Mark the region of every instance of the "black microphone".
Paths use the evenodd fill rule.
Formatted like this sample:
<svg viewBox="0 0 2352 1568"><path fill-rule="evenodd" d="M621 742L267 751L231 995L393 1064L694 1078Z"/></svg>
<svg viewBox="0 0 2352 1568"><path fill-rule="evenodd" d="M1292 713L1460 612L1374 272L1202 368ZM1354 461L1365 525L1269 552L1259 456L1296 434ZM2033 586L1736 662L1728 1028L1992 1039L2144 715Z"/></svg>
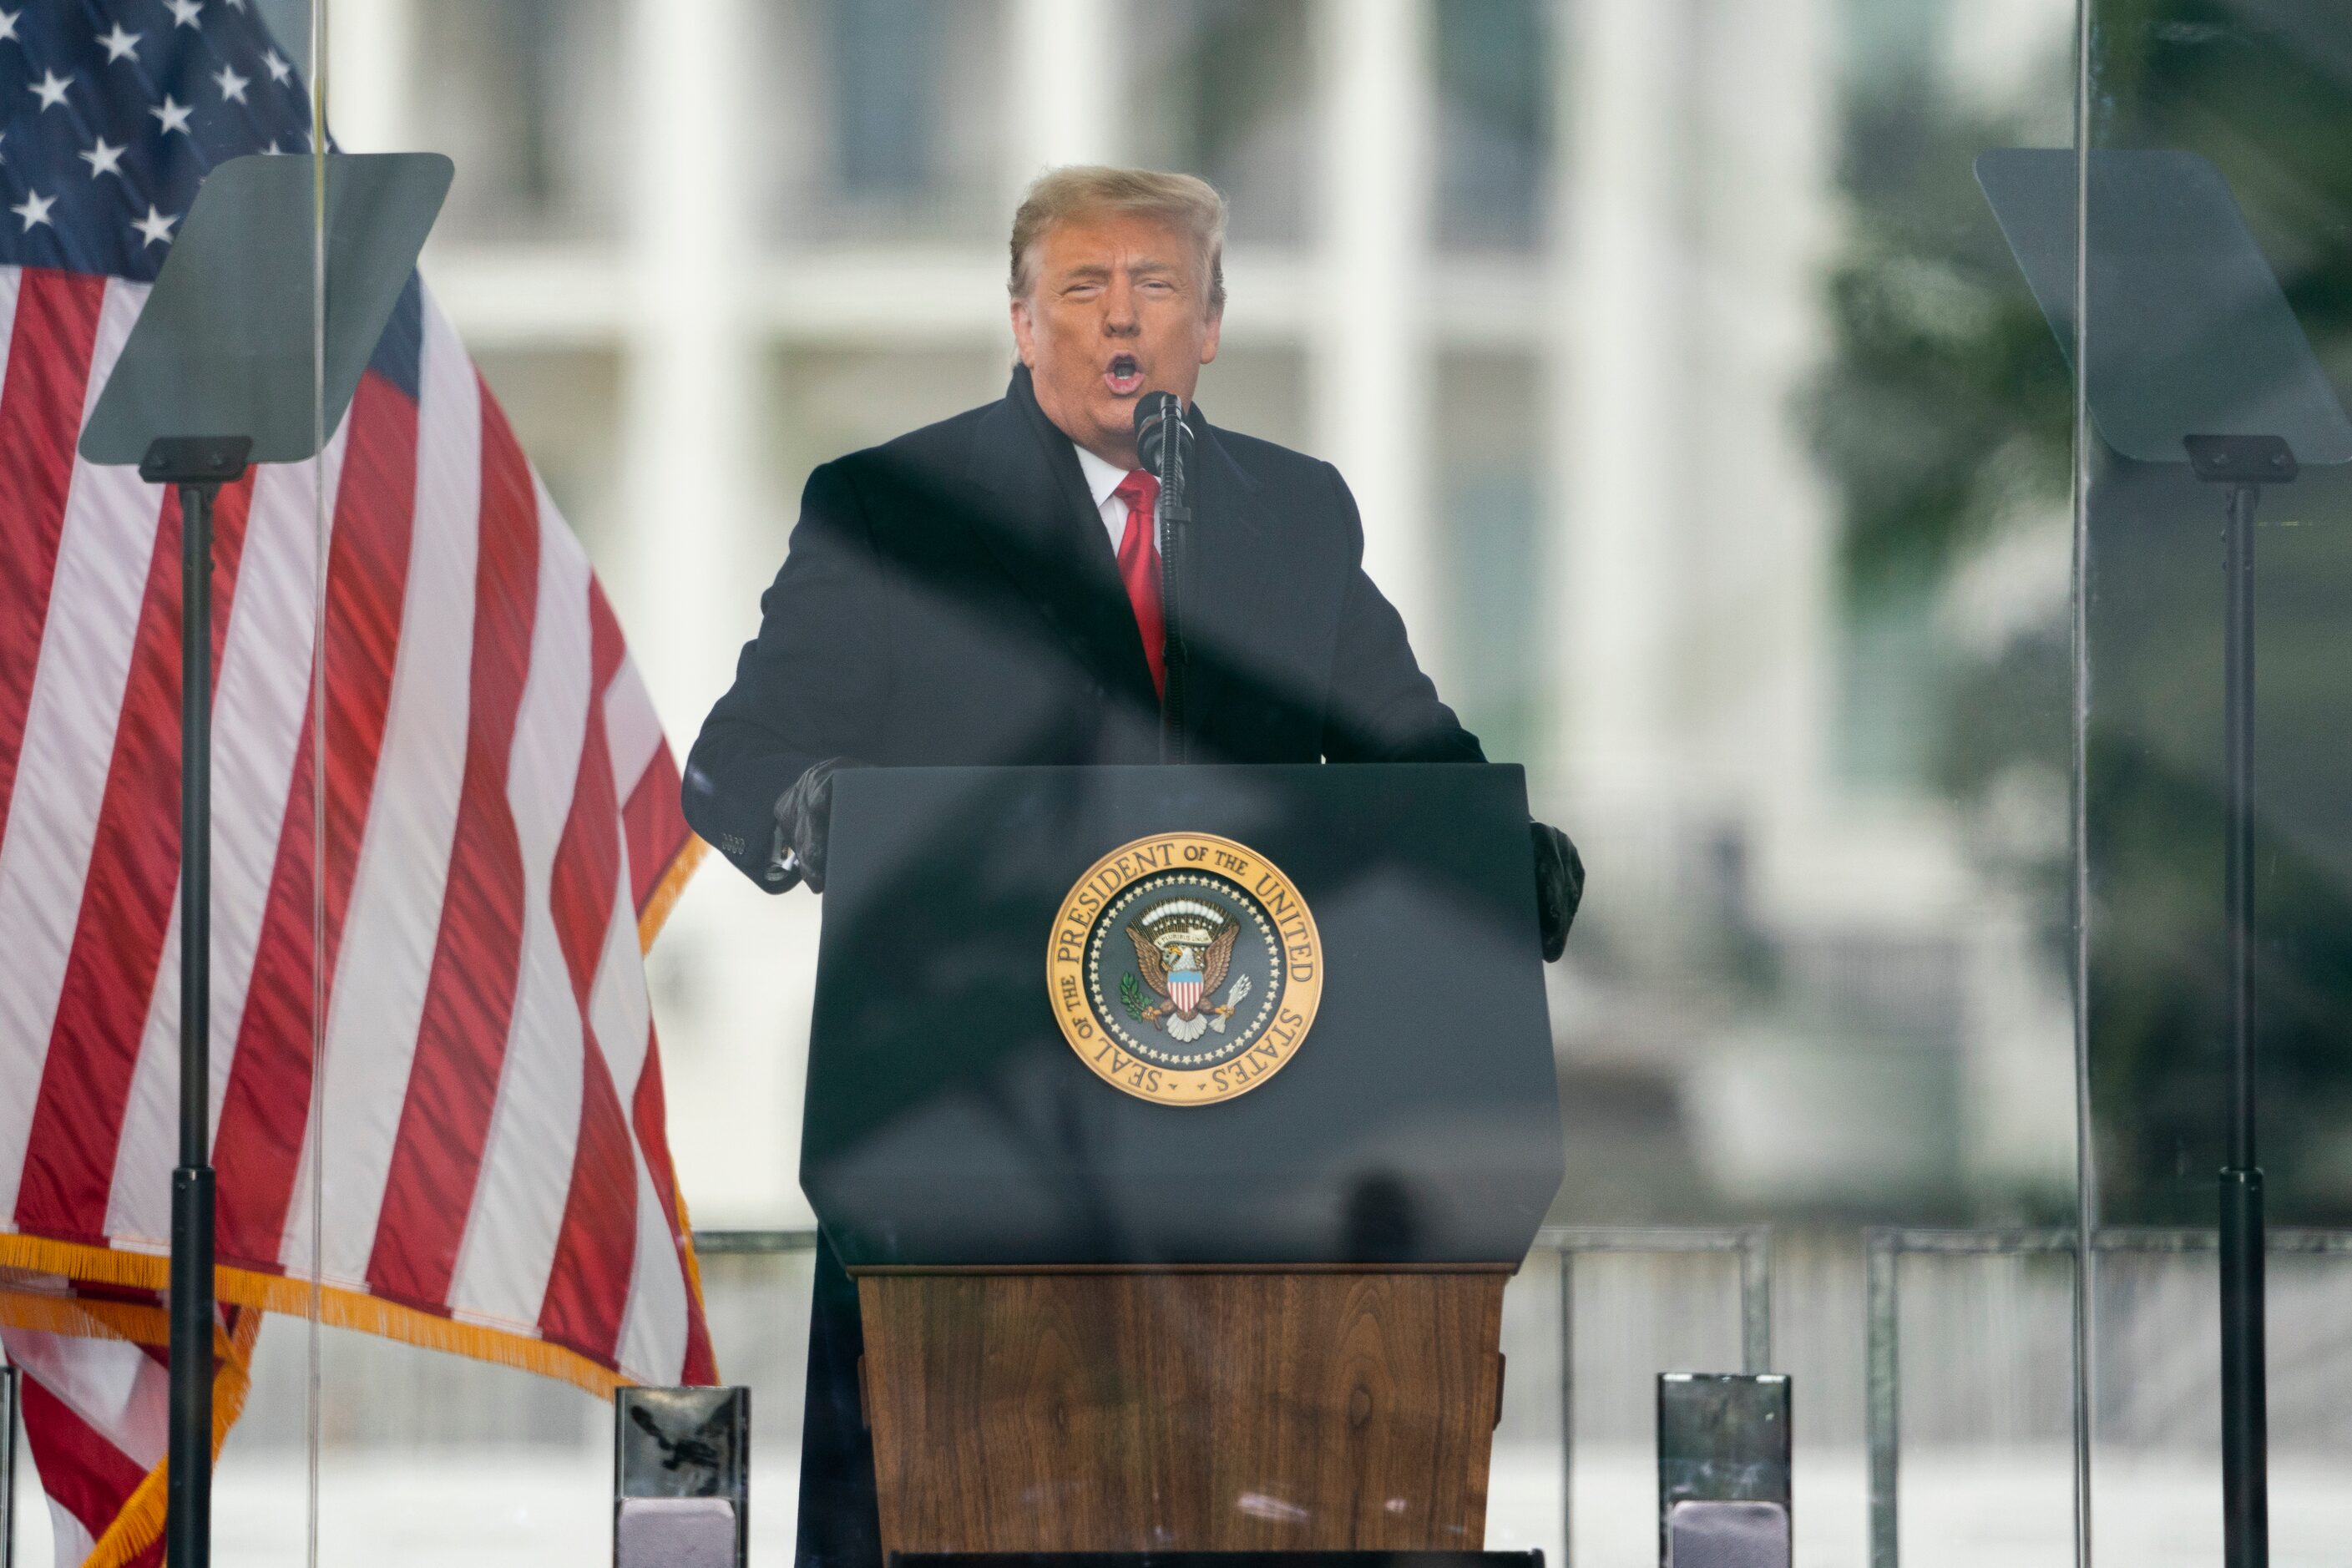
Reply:
<svg viewBox="0 0 2352 1568"><path fill-rule="evenodd" d="M1186 487L1193 434L1184 420L1185 405L1179 395L1165 391L1146 393L1138 400L1133 417L1136 445L1142 467L1160 481L1161 520L1189 521L1190 514Z"/></svg>
<svg viewBox="0 0 2352 1568"><path fill-rule="evenodd" d="M1183 578L1184 536L1191 515L1186 488L1193 432L1184 420L1184 401L1173 393L1149 392L1139 399L1133 417L1136 444L1140 464L1159 480L1158 525L1161 574L1164 683L1161 704L1161 753L1163 762L1180 763L1185 760L1186 738L1182 714L1186 647L1183 636Z"/></svg>

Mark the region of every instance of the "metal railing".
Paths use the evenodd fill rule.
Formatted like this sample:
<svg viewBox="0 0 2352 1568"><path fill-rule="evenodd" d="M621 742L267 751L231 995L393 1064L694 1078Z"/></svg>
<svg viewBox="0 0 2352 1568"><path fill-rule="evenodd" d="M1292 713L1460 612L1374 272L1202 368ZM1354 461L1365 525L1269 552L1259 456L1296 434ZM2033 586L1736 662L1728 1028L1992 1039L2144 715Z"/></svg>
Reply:
<svg viewBox="0 0 2352 1568"><path fill-rule="evenodd" d="M1558 1254L1560 1470L1562 1541L1560 1561L1564 1568L1573 1562L1574 1358L1573 1262L1579 1254L1655 1255L1736 1254L1739 1259L1742 1372L1752 1373L1769 1371L1771 1355L1770 1276L1770 1227L1759 1225L1719 1227L1597 1227L1546 1226L1538 1231L1534 1248Z"/></svg>
<svg viewBox="0 0 2352 1568"><path fill-rule="evenodd" d="M16 1458L17 1447L19 1373L15 1366L0 1366L0 1568L12 1568L14 1560L15 1510L17 1477Z"/></svg>
<svg viewBox="0 0 2352 1568"><path fill-rule="evenodd" d="M1899 1351L1900 1259L1908 1253L1948 1257L2063 1257L2073 1262L2078 1248L2074 1228L1955 1230L1873 1227L1865 1232L1866 1325L1866 1432L1870 1568L1898 1568L1901 1373ZM2113 1227L2094 1233L2093 1254L2217 1254L2218 1232L2197 1228ZM2269 1231L2267 1250L2271 1255L2352 1257L2352 1229L2279 1228ZM2078 1424L2087 1417L2079 1407L2072 1415Z"/></svg>
<svg viewBox="0 0 2352 1568"><path fill-rule="evenodd" d="M751 1230L696 1230L692 1237L698 1257L784 1255L814 1252L817 1232L813 1229Z"/></svg>

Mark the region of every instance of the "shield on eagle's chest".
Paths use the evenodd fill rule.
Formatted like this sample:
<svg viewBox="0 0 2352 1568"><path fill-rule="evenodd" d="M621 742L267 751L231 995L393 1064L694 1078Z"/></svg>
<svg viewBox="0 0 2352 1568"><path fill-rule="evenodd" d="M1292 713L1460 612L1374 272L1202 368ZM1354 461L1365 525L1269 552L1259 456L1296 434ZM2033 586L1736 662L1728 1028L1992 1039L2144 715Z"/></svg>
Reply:
<svg viewBox="0 0 2352 1568"><path fill-rule="evenodd" d="M1168 992L1170 999L1181 1016L1188 1017L1192 1016L1202 998L1203 973L1195 968L1169 974Z"/></svg>

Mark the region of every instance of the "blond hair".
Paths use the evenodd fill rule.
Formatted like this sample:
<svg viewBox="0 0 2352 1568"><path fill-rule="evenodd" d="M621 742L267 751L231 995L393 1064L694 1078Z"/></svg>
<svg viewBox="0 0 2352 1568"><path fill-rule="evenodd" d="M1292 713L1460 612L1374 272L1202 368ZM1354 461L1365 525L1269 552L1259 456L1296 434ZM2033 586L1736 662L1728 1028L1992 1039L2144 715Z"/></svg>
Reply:
<svg viewBox="0 0 2352 1568"><path fill-rule="evenodd" d="M1050 170L1031 184L1014 216L1011 233L1009 291L1015 299L1026 299L1034 283L1031 258L1035 246L1054 226L1079 216L1103 214L1138 215L1161 221L1191 238L1207 280L1207 301L1212 310L1221 309L1226 297L1221 264L1227 214L1225 199L1210 184L1192 175L1099 165L1069 165Z"/></svg>

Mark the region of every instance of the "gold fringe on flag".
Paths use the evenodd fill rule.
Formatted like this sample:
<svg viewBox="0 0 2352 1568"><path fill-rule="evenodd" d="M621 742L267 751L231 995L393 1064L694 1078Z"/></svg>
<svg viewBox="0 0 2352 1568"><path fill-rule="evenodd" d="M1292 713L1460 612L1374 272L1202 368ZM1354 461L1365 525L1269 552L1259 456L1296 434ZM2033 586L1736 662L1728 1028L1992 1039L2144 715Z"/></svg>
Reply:
<svg viewBox="0 0 2352 1568"><path fill-rule="evenodd" d="M630 1380L581 1353L519 1330L464 1321L348 1289L325 1285L319 1288L320 1321L567 1381L605 1399ZM169 1258L15 1234L0 1235L0 1268L158 1290L168 1289ZM218 1265L215 1270L215 1295L218 1301L301 1318L309 1317L313 1286L305 1279ZM69 1322L68 1304L101 1322L91 1301L58 1298L53 1308L19 1308L13 1304L41 1293L20 1289L5 1293L11 1303L0 1312L49 1311L53 1322ZM689 1279L698 1276L689 1238L682 1251Z"/></svg>
<svg viewBox="0 0 2352 1568"><path fill-rule="evenodd" d="M84 1561L81 1568L125 1568L161 1536L166 1521L168 1495L168 1459L150 1470ZM250 1385L250 1357L261 1320L257 1311L242 1314L227 1352L223 1358L215 1378L211 1447L216 1461L228 1431L241 1414Z"/></svg>
<svg viewBox="0 0 2352 1568"><path fill-rule="evenodd" d="M656 886L638 921L641 953L648 952L686 885L709 852L709 846L698 837L691 836Z"/></svg>

